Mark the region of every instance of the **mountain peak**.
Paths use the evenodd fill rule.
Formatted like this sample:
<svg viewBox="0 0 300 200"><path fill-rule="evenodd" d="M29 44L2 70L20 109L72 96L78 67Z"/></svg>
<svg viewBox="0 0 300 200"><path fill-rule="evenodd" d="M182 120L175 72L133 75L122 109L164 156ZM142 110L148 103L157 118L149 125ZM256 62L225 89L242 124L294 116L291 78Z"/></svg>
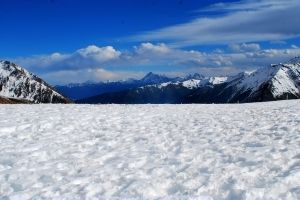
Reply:
<svg viewBox="0 0 300 200"><path fill-rule="evenodd" d="M142 81L150 84L154 83L158 83L170 81L170 78L167 77L163 75L155 74L152 72L150 72L146 74L141 80Z"/></svg>
<svg viewBox="0 0 300 200"><path fill-rule="evenodd" d="M162 75L155 74L152 72L150 72L146 74L143 79L151 77L155 77L160 76Z"/></svg>
<svg viewBox="0 0 300 200"><path fill-rule="evenodd" d="M0 60L0 63L3 64L11 64L12 62L5 60Z"/></svg>
<svg viewBox="0 0 300 200"><path fill-rule="evenodd" d="M201 80L205 78L206 77L198 73L193 73L195 74L189 74L184 77L185 80L196 79L197 80Z"/></svg>
<svg viewBox="0 0 300 200"><path fill-rule="evenodd" d="M48 84L40 78L21 67L12 62L8 61L0 61L0 96L8 98L14 98L20 100L27 100L28 102L39 103L69 103L70 101L66 98L57 92Z"/></svg>
<svg viewBox="0 0 300 200"><path fill-rule="evenodd" d="M21 74L28 77L36 77L36 76L29 72L25 69L21 67L10 61L4 60L0 60L0 73L3 77L4 76L6 72L6 74L10 72L11 73L16 74L14 75ZM0 77L0 82L1 80L1 75Z"/></svg>

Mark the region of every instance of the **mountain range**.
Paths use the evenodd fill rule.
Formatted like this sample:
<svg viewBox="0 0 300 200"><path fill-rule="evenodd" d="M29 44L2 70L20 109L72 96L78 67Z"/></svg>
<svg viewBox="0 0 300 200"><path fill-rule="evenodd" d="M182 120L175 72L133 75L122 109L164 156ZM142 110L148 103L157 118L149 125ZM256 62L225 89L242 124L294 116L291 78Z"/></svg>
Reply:
<svg viewBox="0 0 300 200"><path fill-rule="evenodd" d="M267 101L289 99L295 99L300 98L300 58L296 57L288 62L264 67L252 72L244 72L233 76L225 77L209 77L199 76L188 79L175 78L165 82L153 84L131 89L122 90L122 91L106 93L76 101L79 103L116 103L129 104L160 103L238 103Z"/></svg>
<svg viewBox="0 0 300 200"><path fill-rule="evenodd" d="M198 74L191 74L184 77L168 77L164 75L160 75L150 72L140 79L130 79L121 81L109 82L70 84L63 86L57 86L53 87L37 76L29 72L23 68L9 61L0 61L0 103L70 103L71 99L78 103L104 104L111 103L133 104L158 103L172 103L176 104L183 103L238 103L267 101L300 98L300 57L297 57L287 62L278 64L274 64L264 67L252 72L243 72L232 76L208 77Z"/></svg>
<svg viewBox="0 0 300 200"><path fill-rule="evenodd" d="M181 81L192 79L198 79L203 78L201 75L196 73L182 78L180 77L171 78L164 75L155 74L151 72L147 73L142 79L136 80L138 79L132 79L110 82L101 82L95 83L91 82L81 83L74 83L66 85L59 85L55 86L56 90L74 100L78 100L106 93L116 92L131 89L135 89L143 86L168 82L172 82Z"/></svg>

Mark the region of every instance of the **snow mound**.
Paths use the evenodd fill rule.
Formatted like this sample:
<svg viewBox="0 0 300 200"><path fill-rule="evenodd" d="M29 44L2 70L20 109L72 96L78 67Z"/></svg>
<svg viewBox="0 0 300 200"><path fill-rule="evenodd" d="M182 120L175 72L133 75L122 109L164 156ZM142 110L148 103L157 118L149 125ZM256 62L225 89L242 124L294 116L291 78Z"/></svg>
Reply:
<svg viewBox="0 0 300 200"><path fill-rule="evenodd" d="M221 105L62 105L4 105L0 107L0 199L133 199L251 199L300 199L300 111L300 100L292 100L264 103Z"/></svg>

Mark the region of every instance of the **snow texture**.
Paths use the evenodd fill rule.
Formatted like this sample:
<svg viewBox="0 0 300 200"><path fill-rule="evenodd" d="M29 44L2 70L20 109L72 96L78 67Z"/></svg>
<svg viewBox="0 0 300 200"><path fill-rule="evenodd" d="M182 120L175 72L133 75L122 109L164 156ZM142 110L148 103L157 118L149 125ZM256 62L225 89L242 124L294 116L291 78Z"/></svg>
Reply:
<svg viewBox="0 0 300 200"><path fill-rule="evenodd" d="M28 105L0 105L0 199L113 199L124 198L147 199L258 199L300 199L300 100L262 103L221 105Z"/></svg>

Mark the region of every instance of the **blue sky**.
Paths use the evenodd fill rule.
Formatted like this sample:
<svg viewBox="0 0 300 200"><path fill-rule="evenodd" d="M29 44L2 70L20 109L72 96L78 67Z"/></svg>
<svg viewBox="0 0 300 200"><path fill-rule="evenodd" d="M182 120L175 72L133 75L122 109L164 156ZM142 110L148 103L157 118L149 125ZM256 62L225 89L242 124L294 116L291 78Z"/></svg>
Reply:
<svg viewBox="0 0 300 200"><path fill-rule="evenodd" d="M1 29L0 34L0 59L10 59L44 78L52 84L63 84L73 82L117 80L132 77L138 78L150 71L174 76L197 72L207 75L225 75L247 70L251 70L271 63L282 62L300 54L300 2L296 0L253 0L231 1L209 0L205 1L191 0L114 0L107 1L76 0L0 0L2 9L0 16Z"/></svg>
<svg viewBox="0 0 300 200"><path fill-rule="evenodd" d="M1 6L8 12L0 12L1 27L5 27L6 31L1 31L1 44L7 47L1 50L1 55L6 56L27 56L39 54L52 53L56 51L69 52L92 44L96 44L100 46L112 45L120 48L128 48L131 42L123 38L132 36L141 32L161 28L186 22L198 16L194 9L209 6L211 3L219 1L179 0L95 0L1 0Z"/></svg>

